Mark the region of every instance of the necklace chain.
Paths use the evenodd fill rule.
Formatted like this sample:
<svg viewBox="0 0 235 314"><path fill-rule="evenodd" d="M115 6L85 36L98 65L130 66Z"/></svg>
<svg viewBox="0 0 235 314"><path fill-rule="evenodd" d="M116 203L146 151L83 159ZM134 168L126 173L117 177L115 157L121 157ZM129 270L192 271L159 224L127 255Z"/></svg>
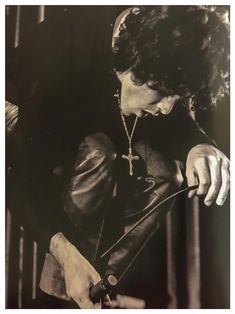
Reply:
<svg viewBox="0 0 235 314"><path fill-rule="evenodd" d="M128 140L129 143L131 144L132 139L134 134L134 130L135 131L138 119L137 115L136 117L131 131L131 133L129 133L126 123L124 115L122 111L120 111L121 116L123 124Z"/></svg>
<svg viewBox="0 0 235 314"><path fill-rule="evenodd" d="M120 109L120 113L123 125L128 139L129 144L131 145L132 139L134 134L134 130L135 131L138 119L137 115L135 118L135 120L131 131L129 134L129 130L128 130L124 115L121 108L120 100L118 90L116 95L115 93L116 98L117 96L119 108Z"/></svg>
<svg viewBox="0 0 235 314"><path fill-rule="evenodd" d="M122 158L127 160L129 163L129 175L132 176L133 174L133 166L132 162L139 159L139 156L134 156L132 153L132 140L137 123L138 119L138 117L136 116L131 132L129 133L125 119L124 115L121 109L121 107L119 95L118 90L117 93L116 92L115 97L117 97L120 111L120 113L123 125L128 139L128 155L122 155Z"/></svg>

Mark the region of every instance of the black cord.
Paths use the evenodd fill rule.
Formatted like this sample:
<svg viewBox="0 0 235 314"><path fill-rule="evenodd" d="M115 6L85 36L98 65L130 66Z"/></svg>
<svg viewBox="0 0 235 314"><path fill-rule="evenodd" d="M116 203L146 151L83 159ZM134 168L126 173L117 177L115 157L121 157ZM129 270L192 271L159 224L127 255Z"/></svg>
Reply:
<svg viewBox="0 0 235 314"><path fill-rule="evenodd" d="M198 185L192 185L194 186L187 187L180 190L172 194L159 203L154 207L146 214L132 226L130 230L123 235L99 257L95 260L95 263L99 262L101 260L113 251L118 245L123 240L136 228L147 218L157 209L161 206L166 202L171 199L185 192L198 188Z"/></svg>

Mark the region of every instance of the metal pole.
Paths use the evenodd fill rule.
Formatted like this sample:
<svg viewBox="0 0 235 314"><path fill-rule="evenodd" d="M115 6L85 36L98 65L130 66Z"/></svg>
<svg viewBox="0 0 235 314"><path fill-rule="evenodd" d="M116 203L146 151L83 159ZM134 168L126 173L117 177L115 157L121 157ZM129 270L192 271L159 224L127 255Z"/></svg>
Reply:
<svg viewBox="0 0 235 314"><path fill-rule="evenodd" d="M20 38L20 16L21 10L20 6L17 6L16 13L16 22L15 35L14 48L17 48L19 44Z"/></svg>
<svg viewBox="0 0 235 314"><path fill-rule="evenodd" d="M39 24L45 20L45 7L46 6L42 5L40 7L39 5L38 14L38 19L37 23Z"/></svg>

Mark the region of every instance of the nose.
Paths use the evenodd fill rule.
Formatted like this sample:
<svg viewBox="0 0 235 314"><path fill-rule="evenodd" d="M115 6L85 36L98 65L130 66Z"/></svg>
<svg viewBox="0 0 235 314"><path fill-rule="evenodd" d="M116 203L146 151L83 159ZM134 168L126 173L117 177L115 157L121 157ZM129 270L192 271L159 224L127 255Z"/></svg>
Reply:
<svg viewBox="0 0 235 314"><path fill-rule="evenodd" d="M159 108L156 107L156 108L146 110L144 111L148 114L145 115L151 114L153 116L157 116L161 113L160 112Z"/></svg>
<svg viewBox="0 0 235 314"><path fill-rule="evenodd" d="M160 112L164 115L166 115L170 113L173 108L174 104L167 104L161 103L158 105Z"/></svg>
<svg viewBox="0 0 235 314"><path fill-rule="evenodd" d="M179 97L180 96L176 95L172 97L165 97L160 101L162 102L159 102L157 106L160 112L165 115L169 114L172 110L176 102L179 98Z"/></svg>
<svg viewBox="0 0 235 314"><path fill-rule="evenodd" d="M161 113L159 112L149 112L151 115L155 117L159 115Z"/></svg>

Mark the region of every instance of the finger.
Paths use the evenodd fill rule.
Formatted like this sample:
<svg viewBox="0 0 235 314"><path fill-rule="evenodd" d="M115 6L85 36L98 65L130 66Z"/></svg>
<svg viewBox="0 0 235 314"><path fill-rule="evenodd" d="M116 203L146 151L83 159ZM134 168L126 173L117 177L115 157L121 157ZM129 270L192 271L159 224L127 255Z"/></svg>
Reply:
<svg viewBox="0 0 235 314"><path fill-rule="evenodd" d="M207 161L205 158L198 158L195 162L194 166L195 172L198 178L199 188L198 186L197 194L198 196L207 194L208 190L210 186L211 181L210 176L210 172Z"/></svg>
<svg viewBox="0 0 235 314"><path fill-rule="evenodd" d="M111 304L106 300L105 299L104 304L110 308L111 309L116 308L117 307L119 303L115 300L114 301L113 299Z"/></svg>
<svg viewBox="0 0 235 314"><path fill-rule="evenodd" d="M102 306L101 302L94 303L92 302L87 294L84 295L78 299L78 301L75 300L82 309L101 309L101 304Z"/></svg>
<svg viewBox="0 0 235 314"><path fill-rule="evenodd" d="M198 180L193 171L188 171L186 175L187 179L188 187L198 184ZM190 190L188 193L188 197L191 198L195 196L197 192L197 189L192 189L194 190Z"/></svg>
<svg viewBox="0 0 235 314"><path fill-rule="evenodd" d="M80 290L78 286L77 289L72 292L71 295L71 296L73 299L78 305L81 309L93 309L95 306L95 304L90 300L89 295L89 288Z"/></svg>
<svg viewBox="0 0 235 314"><path fill-rule="evenodd" d="M99 303L95 303L94 306L95 309L101 309L102 308L101 303L100 301Z"/></svg>
<svg viewBox="0 0 235 314"><path fill-rule="evenodd" d="M221 169L222 184L217 198L216 200L216 204L220 206L222 206L223 205L227 198L230 187L230 175L229 166L229 162L223 162Z"/></svg>
<svg viewBox="0 0 235 314"><path fill-rule="evenodd" d="M98 303L94 304L93 302L90 301L92 300L85 298L77 300L75 298L75 301L79 306L81 309L88 309L101 308L101 305Z"/></svg>
<svg viewBox="0 0 235 314"><path fill-rule="evenodd" d="M206 206L210 206L215 200L217 197L222 183L221 172L221 160L218 160L215 156L214 158L213 156L208 159L208 162L210 174L211 183L205 198L204 202Z"/></svg>

